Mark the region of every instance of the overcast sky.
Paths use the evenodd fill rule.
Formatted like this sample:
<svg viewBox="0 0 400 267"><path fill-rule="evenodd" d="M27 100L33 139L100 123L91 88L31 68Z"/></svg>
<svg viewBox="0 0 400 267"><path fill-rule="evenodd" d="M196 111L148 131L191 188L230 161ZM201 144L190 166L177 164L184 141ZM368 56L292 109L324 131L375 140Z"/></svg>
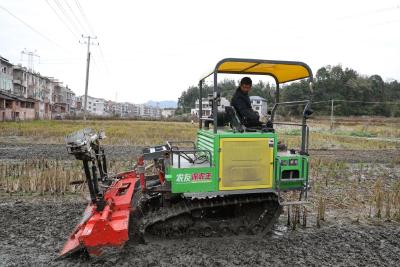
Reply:
<svg viewBox="0 0 400 267"><path fill-rule="evenodd" d="M86 47L78 43L81 33L96 35L101 46L92 46L93 58L90 76L89 95L115 100L139 103L149 100L176 100L184 89L197 83L200 76L214 66L218 60L227 57L238 57L303 61L309 64L314 72L321 66L338 64L355 69L362 74L379 74L385 79L400 79L400 1L349 1L283 1L237 1L231 0L169 1L33 0L0 0L0 55L16 64L21 62L21 51L25 48L40 55L40 62L36 59L35 69L44 75L58 78L80 95L84 93ZM33 27L41 36L6 12L3 7ZM93 30L89 29L81 11L85 14Z"/></svg>

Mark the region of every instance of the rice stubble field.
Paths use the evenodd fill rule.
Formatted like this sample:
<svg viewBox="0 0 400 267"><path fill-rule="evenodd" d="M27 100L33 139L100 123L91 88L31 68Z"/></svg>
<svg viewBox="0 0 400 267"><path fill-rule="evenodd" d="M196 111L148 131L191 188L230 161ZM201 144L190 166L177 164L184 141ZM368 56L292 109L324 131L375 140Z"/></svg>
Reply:
<svg viewBox="0 0 400 267"><path fill-rule="evenodd" d="M80 218L87 201L87 191L83 185L73 186L70 182L83 179L80 163L67 154L63 141L64 136L72 131L87 127L106 130L105 148L109 161L109 168L113 172L129 169L143 146L163 143L167 140L194 140L197 124L166 122L119 121L37 121L22 123L0 123L0 226L1 265L9 266L32 265L130 265L148 266L191 265L257 266L274 265L372 265L394 266L400 257L400 184L399 121L393 120L385 121L381 119L361 121L347 119L336 123L335 129L330 129L329 120L311 120L310 152L311 158L311 181L310 204L306 206L306 227L303 223L295 208L289 214L286 209L273 233L267 236L238 236L223 238L195 238L179 240L152 240L143 246L130 241L121 251L114 251L100 257L88 259L76 258L56 261L57 254L66 238ZM297 129L283 128L277 130L281 133L282 141L292 147L298 146L299 134Z"/></svg>

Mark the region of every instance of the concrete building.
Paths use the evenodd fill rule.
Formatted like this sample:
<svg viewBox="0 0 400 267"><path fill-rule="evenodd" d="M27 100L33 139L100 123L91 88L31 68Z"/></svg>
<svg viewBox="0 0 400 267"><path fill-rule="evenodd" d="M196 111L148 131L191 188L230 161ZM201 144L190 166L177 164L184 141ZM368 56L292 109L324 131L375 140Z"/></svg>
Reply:
<svg viewBox="0 0 400 267"><path fill-rule="evenodd" d="M259 96L250 96L250 99L253 110L257 111L259 113L260 117L265 117L267 114L267 101L263 98Z"/></svg>
<svg viewBox="0 0 400 267"><path fill-rule="evenodd" d="M75 94L68 86L64 86L53 78L44 76L39 73L28 69L20 65L13 65L6 59L0 56L0 77L1 107L0 118L10 120L39 119L52 119L52 113L66 115L75 112L77 104Z"/></svg>
<svg viewBox="0 0 400 267"><path fill-rule="evenodd" d="M77 98L75 92L71 89L66 86L67 103L69 107L69 113L72 115L76 114L77 110Z"/></svg>
<svg viewBox="0 0 400 267"><path fill-rule="evenodd" d="M31 72L26 68L19 65L13 67L13 93L16 95L31 99L35 101L35 119L51 119L52 105L52 96L56 82L51 78L42 76L38 73Z"/></svg>
<svg viewBox="0 0 400 267"><path fill-rule="evenodd" d="M133 118L140 117L140 109L139 105L134 104L125 102L126 103L121 103L122 117L128 117Z"/></svg>
<svg viewBox="0 0 400 267"><path fill-rule="evenodd" d="M74 92L67 86L63 86L63 84L59 82L54 87L53 96L52 94L53 108L52 106L53 117L57 116L57 117L61 116L62 117L67 115L71 115L75 114L77 105L76 96Z"/></svg>
<svg viewBox="0 0 400 267"><path fill-rule="evenodd" d="M35 108L34 110L35 101L31 99L26 98L15 95L4 90L0 90L0 121L9 121L30 120L35 119Z"/></svg>
<svg viewBox="0 0 400 267"><path fill-rule="evenodd" d="M145 118L160 118L161 116L161 109L157 107L150 106L148 105L143 104L139 105L139 116Z"/></svg>
<svg viewBox="0 0 400 267"><path fill-rule="evenodd" d="M99 116L105 116L110 115L108 106L110 101L106 101L105 99L92 97L91 96L87 96L87 106L86 104L88 114ZM78 101L79 103L79 112L83 112L84 108L84 102L85 96L83 95L84 96L80 96Z"/></svg>
<svg viewBox="0 0 400 267"><path fill-rule="evenodd" d="M125 118L161 118L161 110L160 108L142 104L135 104L127 102L123 102L105 101L105 112L110 115Z"/></svg>
<svg viewBox="0 0 400 267"><path fill-rule="evenodd" d="M54 86L53 81L46 77L41 76L39 73L32 73L28 72L28 97L35 100L35 119L51 119L51 110L52 102L51 104L53 89L54 91ZM30 85L30 80L34 82ZM29 93L32 92L32 95ZM32 88L32 90L29 89Z"/></svg>
<svg viewBox="0 0 400 267"><path fill-rule="evenodd" d="M129 108L129 112L131 115L131 116L135 117L139 117L140 115L140 109L139 105L134 104L130 104Z"/></svg>
<svg viewBox="0 0 400 267"><path fill-rule="evenodd" d="M4 92L12 93L13 87L13 64L12 64L6 59L0 56L0 91L6 91Z"/></svg>
<svg viewBox="0 0 400 267"><path fill-rule="evenodd" d="M34 100L26 98L26 92L21 94L18 91L15 95L13 84L13 65L6 59L0 56L0 121L15 120L26 120L35 118Z"/></svg>
<svg viewBox="0 0 400 267"><path fill-rule="evenodd" d="M212 112L212 108L209 104L209 102L208 98L203 98L202 101L202 117L206 117L210 116ZM225 106L230 106L230 102L225 97L221 97L221 102L219 107L218 108L219 111L223 111L225 110ZM196 116L198 116L199 112L199 100L196 100L194 109L191 109L191 115Z"/></svg>
<svg viewBox="0 0 400 267"><path fill-rule="evenodd" d="M169 118L175 116L176 109L174 108L165 108L161 110L161 116L165 118Z"/></svg>
<svg viewBox="0 0 400 267"><path fill-rule="evenodd" d="M120 108L119 108L121 112L120 115L122 117L129 117L129 106L130 104L126 102L122 102L124 103L119 103Z"/></svg>
<svg viewBox="0 0 400 267"><path fill-rule="evenodd" d="M27 97L28 97L27 90L27 73L26 68L24 68L21 66L14 66L13 71L13 93L20 96Z"/></svg>
<svg viewBox="0 0 400 267"><path fill-rule="evenodd" d="M84 105L84 97L77 97L73 91L62 83L53 78L44 76L19 64L15 66L6 59L0 56L0 120L45 119L62 118L82 112ZM100 116L109 116L155 118L161 118L161 108L147 105L139 105L126 102L119 103L98 98L87 96L87 110L89 114ZM172 114L172 110L164 114Z"/></svg>
<svg viewBox="0 0 400 267"><path fill-rule="evenodd" d="M118 117L122 117L123 115L123 113L126 113L126 107L124 108L122 103L114 102L116 101L110 101L110 100L105 102L105 112L111 116ZM124 110L124 112L122 111Z"/></svg>

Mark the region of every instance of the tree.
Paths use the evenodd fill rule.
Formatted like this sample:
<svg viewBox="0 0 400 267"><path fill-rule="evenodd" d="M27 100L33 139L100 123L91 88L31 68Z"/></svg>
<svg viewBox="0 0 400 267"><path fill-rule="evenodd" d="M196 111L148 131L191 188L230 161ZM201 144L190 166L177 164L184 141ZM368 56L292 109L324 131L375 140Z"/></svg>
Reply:
<svg viewBox="0 0 400 267"><path fill-rule="evenodd" d="M358 74L355 70L348 68L343 69L341 65L332 66L328 65L317 70L314 81L314 92L310 91L308 82L305 80L294 82L281 86L281 101L294 101L307 99L311 99L316 103L312 105L316 115L330 115L330 100L346 100L355 102L336 102L335 107L335 114L340 116L363 115L400 116L400 104L396 105L381 103L360 103L356 101L371 102L391 102L400 101L400 85L398 81L394 80L385 82L380 75L367 76ZM190 108L194 108L195 102L199 97L198 88L192 86L182 93L181 97L178 100L178 107L181 112L190 112ZM266 99L270 107L274 102L274 96L275 88L268 83L260 82L253 85L250 95L257 95ZM218 83L222 96L230 100L239 83L232 80L226 79ZM302 113L302 106L291 106L284 109L287 115L297 115ZM204 92L203 97L212 92L213 87L204 85Z"/></svg>

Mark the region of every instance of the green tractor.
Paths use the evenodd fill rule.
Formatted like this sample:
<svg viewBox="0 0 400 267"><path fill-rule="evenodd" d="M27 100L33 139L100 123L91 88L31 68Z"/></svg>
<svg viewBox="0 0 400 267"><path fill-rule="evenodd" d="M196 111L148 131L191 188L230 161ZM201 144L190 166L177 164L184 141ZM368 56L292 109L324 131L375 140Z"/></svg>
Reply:
<svg viewBox="0 0 400 267"><path fill-rule="evenodd" d="M132 170L114 175L107 174L105 155L99 141L103 135L89 130L82 131L67 138L67 145L70 153L83 162L91 199L82 221L73 232L61 253L65 255L84 247L90 254L99 254L103 246L121 246L130 238L138 238L143 241L145 234L174 238L185 236L216 236L236 234L261 234L269 232L282 212L282 205L303 204L307 198L309 171L308 136L307 118L311 115L310 101L279 102L279 86L284 83L307 78L312 86L313 75L308 65L301 62L249 59L228 58L220 61L209 74L201 78L199 84L200 95L199 102L199 125L196 141L168 141L163 145L145 148ZM217 83L219 73L254 75L268 75L273 77L276 82L276 101L269 114L270 125L290 124L301 128L301 149L282 149L278 141L278 134L270 127L261 127L249 128L244 126L233 107L218 108L220 101L220 93ZM278 107L287 105L304 105L303 115L301 123L282 123L274 120ZM213 93L209 100L212 108L212 116L203 117L202 106L203 86L205 79L213 75L214 81ZM288 202L283 199L281 192L296 191L300 194L296 201ZM154 172L149 175L145 162L151 163Z"/></svg>

